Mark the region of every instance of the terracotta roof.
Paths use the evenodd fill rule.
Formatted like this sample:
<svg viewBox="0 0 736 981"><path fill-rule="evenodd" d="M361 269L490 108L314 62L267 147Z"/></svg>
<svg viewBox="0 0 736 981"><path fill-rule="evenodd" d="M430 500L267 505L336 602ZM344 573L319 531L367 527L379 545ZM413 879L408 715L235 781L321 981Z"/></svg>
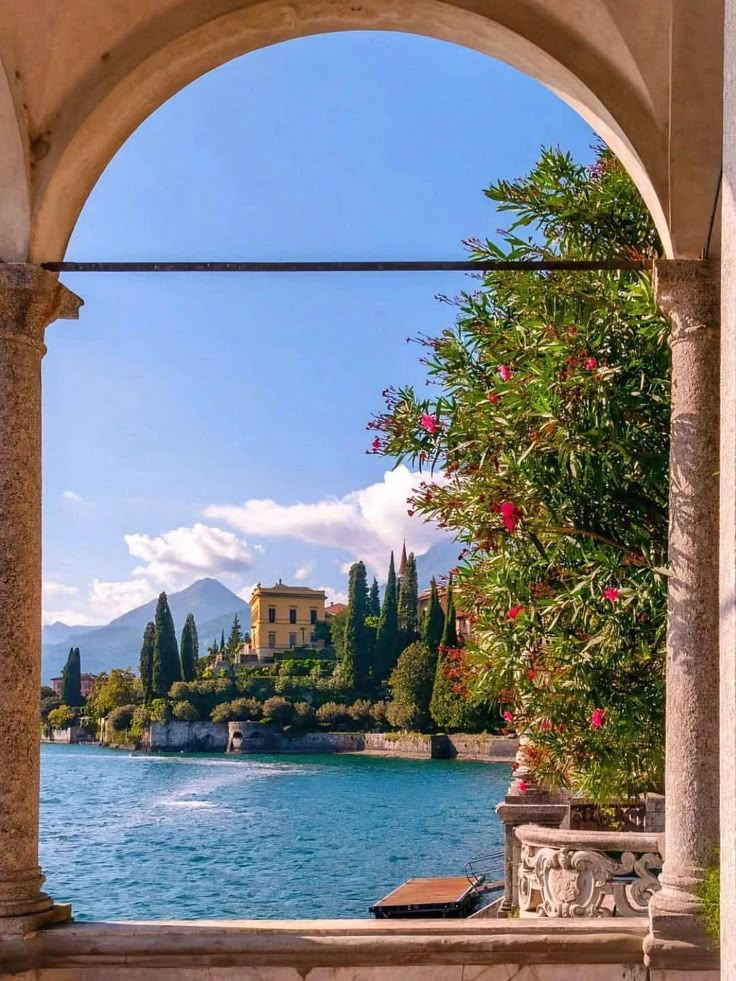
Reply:
<svg viewBox="0 0 736 981"><path fill-rule="evenodd" d="M322 590L316 590L309 587L299 586L290 586L280 582L271 587L264 587L259 584L253 591L253 597L258 593L267 595L278 594L312 595L316 598L320 597L324 598L326 593Z"/></svg>
<svg viewBox="0 0 736 981"><path fill-rule="evenodd" d="M328 615L335 616L343 612L348 608L346 604L340 603L335 603L330 605L325 608L325 614Z"/></svg>

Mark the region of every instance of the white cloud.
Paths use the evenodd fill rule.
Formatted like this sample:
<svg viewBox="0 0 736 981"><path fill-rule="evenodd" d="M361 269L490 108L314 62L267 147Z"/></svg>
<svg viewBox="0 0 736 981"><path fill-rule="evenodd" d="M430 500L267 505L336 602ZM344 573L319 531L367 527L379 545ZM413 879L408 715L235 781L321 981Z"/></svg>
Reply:
<svg viewBox="0 0 736 981"><path fill-rule="evenodd" d="M205 517L223 520L241 532L266 537L281 537L297 539L314 545L339 549L365 561L384 575L389 551L400 549L405 538L408 550L423 555L434 543L447 539L444 532L419 517L412 518L408 514L407 499L424 478L401 465L396 470L385 472L383 481L350 493L341 498L329 498L313 503L282 505L270 499L249 499L242 505L213 505L205 509Z"/></svg>
<svg viewBox="0 0 736 981"><path fill-rule="evenodd" d="M297 581L302 581L308 579L313 572L313 568L312 564L308 563L297 568L294 575Z"/></svg>
<svg viewBox="0 0 736 981"><path fill-rule="evenodd" d="M237 595L246 602L249 603L252 596L252 594L258 583L253 583L244 586L239 590L236 591Z"/></svg>
<svg viewBox="0 0 736 981"><path fill-rule="evenodd" d="M88 608L94 622L106 623L128 611L145 603L154 598L159 591L149 580L142 578L136 578L131 580L119 581L106 581L94 579L89 589L88 602Z"/></svg>
<svg viewBox="0 0 736 981"><path fill-rule="evenodd" d="M50 579L44 579L42 583L42 593L44 602L55 597L69 597L76 596L79 591L79 587L64 584Z"/></svg>
<svg viewBox="0 0 736 981"><path fill-rule="evenodd" d="M327 586L320 586L319 589L325 591L326 595L326 605L328 606L332 604L341 603L347 605L348 601L348 594L334 589L333 587Z"/></svg>
<svg viewBox="0 0 736 981"><path fill-rule="evenodd" d="M78 503L82 502L83 500L82 496L72 490L64 490L62 494L62 498L67 501Z"/></svg>
<svg viewBox="0 0 736 981"><path fill-rule="evenodd" d="M170 587L189 584L193 579L240 574L252 565L253 557L245 542L234 533L196 522L192 527L180 527L153 537L143 534L128 534L125 538L130 554L145 563L134 569L133 575L164 584Z"/></svg>
<svg viewBox="0 0 736 981"><path fill-rule="evenodd" d="M44 608L42 612L42 623L44 626L51 623L60 622L70 625L91 625L96 622L87 614L82 612L75 608L64 608L48 609Z"/></svg>

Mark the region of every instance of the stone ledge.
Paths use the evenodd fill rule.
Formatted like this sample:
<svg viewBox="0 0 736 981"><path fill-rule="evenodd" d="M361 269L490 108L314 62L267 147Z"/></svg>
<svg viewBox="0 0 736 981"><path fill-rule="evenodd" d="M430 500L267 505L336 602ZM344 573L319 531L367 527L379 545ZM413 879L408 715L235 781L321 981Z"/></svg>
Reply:
<svg viewBox="0 0 736 981"><path fill-rule="evenodd" d="M294 967L303 972L319 967L422 965L569 964L642 965L642 946L647 927L645 920L620 918L603 921L540 920L536 921L410 921L390 923L368 920L238 921L184 921L77 923L50 928L31 939L33 965L42 968L79 968L114 964L141 967Z"/></svg>

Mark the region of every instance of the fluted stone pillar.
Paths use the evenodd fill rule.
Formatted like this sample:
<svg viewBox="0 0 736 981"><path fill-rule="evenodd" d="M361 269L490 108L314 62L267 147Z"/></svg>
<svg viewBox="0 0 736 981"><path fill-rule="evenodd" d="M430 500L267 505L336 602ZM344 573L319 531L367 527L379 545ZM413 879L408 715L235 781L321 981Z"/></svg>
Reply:
<svg viewBox="0 0 736 981"><path fill-rule="evenodd" d="M718 264L705 261L660 261L655 267L655 291L660 310L671 318L672 382L671 448L670 452L668 625L667 632L666 813L665 861L661 877L662 889L651 902L651 932L645 946L651 968L694 970L713 965L700 916L702 905L700 893L706 868L714 857L719 835L718 632L718 523L719 357L720 321Z"/></svg>
<svg viewBox="0 0 736 981"><path fill-rule="evenodd" d="M45 352L44 334L47 324L58 318L76 318L81 301L46 271L28 264L0 264L0 936L26 928L36 918L47 919L54 914L52 900L42 892L43 877L38 864L38 833L40 742L39 694L41 665L41 360Z"/></svg>

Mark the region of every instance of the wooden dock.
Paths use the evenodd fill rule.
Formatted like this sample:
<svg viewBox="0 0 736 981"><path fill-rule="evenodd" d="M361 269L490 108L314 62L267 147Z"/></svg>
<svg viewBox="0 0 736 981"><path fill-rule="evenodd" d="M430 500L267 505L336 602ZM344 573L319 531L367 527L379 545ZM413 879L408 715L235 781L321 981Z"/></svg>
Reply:
<svg viewBox="0 0 736 981"><path fill-rule="evenodd" d="M370 912L377 918L459 918L468 916L476 904L478 897L478 888L465 876L438 878L419 878L409 879L370 908Z"/></svg>

